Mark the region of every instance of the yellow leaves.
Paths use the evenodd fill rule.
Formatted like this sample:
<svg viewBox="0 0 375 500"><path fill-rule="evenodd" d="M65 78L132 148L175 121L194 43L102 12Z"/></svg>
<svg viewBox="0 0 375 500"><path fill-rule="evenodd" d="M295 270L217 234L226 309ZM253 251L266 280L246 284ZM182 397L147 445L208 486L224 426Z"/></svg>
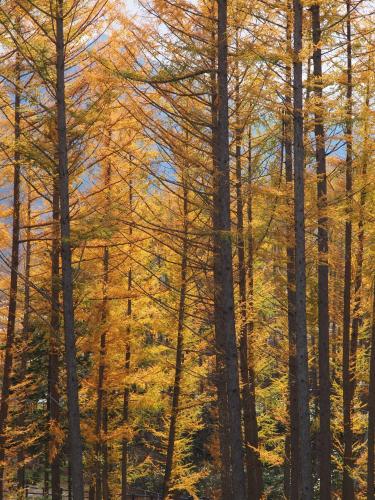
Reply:
<svg viewBox="0 0 375 500"><path fill-rule="evenodd" d="M258 449L262 463L268 464L269 466L273 467L282 466L284 463L284 456L281 454L271 450L267 450L263 448Z"/></svg>
<svg viewBox="0 0 375 500"><path fill-rule="evenodd" d="M52 419L49 423L49 431L52 438L49 442L49 462L51 462L55 457L66 438L65 433L61 427L60 427L59 423Z"/></svg>

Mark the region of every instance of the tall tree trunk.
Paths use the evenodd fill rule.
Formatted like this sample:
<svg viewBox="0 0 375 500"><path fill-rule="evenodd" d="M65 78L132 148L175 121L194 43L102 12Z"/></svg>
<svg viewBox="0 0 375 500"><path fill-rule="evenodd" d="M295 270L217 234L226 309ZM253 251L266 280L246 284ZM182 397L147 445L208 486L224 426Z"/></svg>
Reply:
<svg viewBox="0 0 375 500"><path fill-rule="evenodd" d="M108 312L108 296L109 274L109 249L106 243L103 253L103 273L101 315L101 324L102 332L100 338L100 350L97 392L96 425L96 437L97 441L96 448L96 500L108 500L108 453L106 439L106 432L104 422L107 411L108 395L105 389L106 361L107 328ZM104 186L106 191L106 205L105 209L107 221L110 215L110 202L111 164L109 160L105 172Z"/></svg>
<svg viewBox="0 0 375 500"><path fill-rule="evenodd" d="M64 29L64 0L57 0L56 25L56 79L57 122L58 144L58 157L60 204L61 257L62 267L63 305L65 348L65 357L67 372L67 391L70 456L71 466L73 500L83 500L84 493L82 451L82 444L80 428L80 418L78 386L74 320L72 257L70 238L69 181L66 118L65 85L65 52Z"/></svg>
<svg viewBox="0 0 375 500"><path fill-rule="evenodd" d="M303 88L301 55L302 45L302 25L303 13L301 0L293 0L294 28L293 93L294 143L294 172L295 256L296 301L295 316L296 338L296 368L298 411L299 457L299 471L300 479L298 495L300 499L311 500L313 495L312 486L312 473L310 432L308 361L306 313L306 278L305 245L304 159L303 128Z"/></svg>
<svg viewBox="0 0 375 500"><path fill-rule="evenodd" d="M375 274L373 277L373 295L372 299L373 301L372 314L371 335L370 358L370 376L368 398L368 435L367 452L368 456L367 465L367 500L374 500L375 496Z"/></svg>
<svg viewBox="0 0 375 500"><path fill-rule="evenodd" d="M366 114L364 130L364 139L362 163L360 196L359 207L358 236L358 243L356 257L356 267L354 281L354 304L352 320L352 332L350 340L349 367L349 376L350 384L349 389L348 404L351 412L353 411L353 407L356 384L356 368L359 328L361 321L361 297L364 253L365 219L365 210L367 190L366 188L367 182L367 167L368 155L367 151L368 145L368 127L367 110L369 106L369 86L367 86L366 101ZM353 453L352 462L355 467L355 457ZM351 428L351 438L353 442L353 431Z"/></svg>
<svg viewBox="0 0 375 500"><path fill-rule="evenodd" d="M248 194L247 201L248 229L247 233L248 251L248 281L249 289L247 294L246 278L243 195L242 180L241 150L242 136L242 126L240 118L240 80L238 60L237 59L235 74L236 81L235 90L235 144L236 176L237 244L239 299L240 303L239 307L241 320L240 331L240 344L239 348L240 358L241 394L244 428L245 457L247 476L247 499L256 500L260 498L263 490L262 467L259 456L258 445L258 432L256 410L253 357L249 351L249 340L253 340L254 321L253 316L253 258L252 207L252 158L251 123L249 127L248 156ZM238 33L236 33L236 51L238 54Z"/></svg>
<svg viewBox="0 0 375 500"><path fill-rule="evenodd" d="M23 382L25 380L27 368L28 348L30 324L30 275L31 253L31 197L30 186L28 190L27 209L27 218L25 262L25 269L24 274L25 278L24 289L24 311L22 329L22 349L19 374L19 382ZM21 442L17 457L17 481L18 489L25 495L26 482L25 448ZM27 396L23 394L19 417L17 420L19 428L23 430L25 427L25 423L27 412Z"/></svg>
<svg viewBox="0 0 375 500"><path fill-rule="evenodd" d="M293 165L292 142L293 133L292 110L292 69L289 63L286 67L286 86L284 122L285 166L285 174L287 194L288 210L287 237L287 280L288 322L288 376L290 431L290 469L289 498L292 500L297 500L298 496L298 448L299 444L298 431L298 416L297 397L296 374L296 338L295 315L296 302L295 289L295 239L293 223L294 200L293 193ZM292 55L292 6L290 0L287 1L286 45L288 53Z"/></svg>
<svg viewBox="0 0 375 500"><path fill-rule="evenodd" d="M168 441L168 445L163 485L163 492L162 496L163 500L167 499L169 492L173 466L177 422L179 410L179 404L181 388L181 382L183 366L184 321L187 281L188 221L188 192L185 180L183 178L183 233L182 252L180 276L180 294L178 320L175 371L171 413Z"/></svg>
<svg viewBox="0 0 375 500"><path fill-rule="evenodd" d="M60 500L61 496L60 485L60 444L56 439L56 433L54 428L59 425L60 412L59 409L60 402L59 395L59 358L60 306L59 296L60 288L60 279L59 264L60 260L59 237L59 183L57 173L53 173L53 189L52 212L53 219L52 234L51 265L51 293L50 342L49 365L49 415L50 437L50 448L49 452L51 465L51 478L52 500Z"/></svg>
<svg viewBox="0 0 375 500"><path fill-rule="evenodd" d="M19 144L21 132L20 124L21 118L20 110L21 96L20 82L21 66L20 53L16 51L15 74L14 107L14 160L13 189L13 211L12 234L12 242L9 297L5 352L3 370L2 386L0 408L0 500L4 500L4 486L6 430L9 410L9 401L12 371L13 367L13 356L16 316L19 256L20 207L20 155Z"/></svg>
<svg viewBox="0 0 375 500"><path fill-rule="evenodd" d="M108 430L108 411L109 413L108 404L108 393L106 390L104 394L103 405L103 430L104 440L102 448L103 461L102 470L102 478L103 496L103 500L110 500L109 475L109 449L107 440Z"/></svg>
<svg viewBox="0 0 375 500"><path fill-rule="evenodd" d="M343 409L344 431L344 445L342 495L344 500L352 500L355 498L354 491L354 481L352 477L352 470L354 463L353 457L352 414L351 402L350 357L350 326L352 255L352 158L352 56L351 29L351 0L346 0L347 16L347 31L346 35L347 39L347 87L346 91L347 107L346 125L345 129L346 139L346 203L347 219L345 225L345 258L344 281L343 318Z"/></svg>
<svg viewBox="0 0 375 500"><path fill-rule="evenodd" d="M318 236L318 301L319 351L319 446L318 450L319 458L320 496L321 500L329 500L331 496L331 455L332 441L330 425L331 414L330 395L331 391L330 372L329 313L329 275L328 252L327 186L325 136L323 106L322 58L320 45L321 39L320 4L315 4L311 7L312 19L312 32L314 48L313 56L314 72L314 82L313 86L316 99L314 116L315 122L315 130L317 173Z"/></svg>
<svg viewBox="0 0 375 500"><path fill-rule="evenodd" d="M288 378L289 400L290 434L290 470L289 499L294 500L298 499L298 448L299 444L298 429L298 409L296 379L296 342L295 319L295 259L294 236L293 225L288 222L287 233L287 290L288 312ZM288 195L289 211L289 216L292 217L293 211L293 197L292 193L293 187L292 142L291 140L292 134L292 122L290 118L291 101L290 96L285 118L285 171Z"/></svg>
<svg viewBox="0 0 375 500"><path fill-rule="evenodd" d="M230 453L229 438L227 430L229 426L227 394L224 367L223 352L218 348L219 342L216 332L220 332L221 325L217 314L214 314L215 327L216 362L215 384L217 390L218 412L218 428L221 466L220 470L221 490L221 495L223 500L232 496L232 481L230 465ZM218 114L218 103L217 76L215 72L217 64L216 58L217 54L216 25L212 30L212 41L213 52L211 62L212 71L210 76L211 90L211 112L212 142L211 146L212 152L213 184L213 192L217 192L217 152ZM212 215L213 227L216 227L215 214L215 208ZM212 19L217 17L213 2L212 15ZM214 261L215 259L215 247L214 249Z"/></svg>
<svg viewBox="0 0 375 500"><path fill-rule="evenodd" d="M218 7L218 111L216 145L215 150L216 154L215 189L213 202L214 222L214 302L216 348L219 359L219 367L223 374L226 385L229 430L230 464L233 492L234 497L238 500L245 500L245 480L241 428L241 411L238 369L238 356L236 342L233 284L232 249L231 235L230 204L229 151L228 108L228 52L227 29L227 0L218 0Z"/></svg>
<svg viewBox="0 0 375 500"><path fill-rule="evenodd" d="M130 341L131 331L132 305L131 293L132 291L132 269L130 265L128 272L128 282L127 287L129 296L127 302L127 311L128 323L126 331L125 358L125 375L128 377L130 373L131 351L131 345ZM129 441L125 436L122 440L121 474L121 500L127 500L127 486L128 464L128 455ZM122 418L123 424L129 424L129 414L130 388L127 379L123 394L123 413ZM130 216L133 217L133 190L132 181L130 178L129 185L129 204ZM130 245L132 239L133 229L132 224L129 225L129 233Z"/></svg>
<svg viewBox="0 0 375 500"><path fill-rule="evenodd" d="M101 327L103 330L100 337L99 367L98 372L97 398L96 411L96 449L95 453L96 463L95 481L96 485L95 489L96 493L95 496L97 500L102 500L103 496L102 470L103 440L103 402L105 398L104 380L105 374L106 340L106 329L107 327L105 323L107 316L107 307L108 297L107 293L108 281L108 272L109 254L108 247L105 246L103 254L103 293L101 317Z"/></svg>
<svg viewBox="0 0 375 500"><path fill-rule="evenodd" d="M246 448L245 447L247 469L248 499L260 499L263 491L263 484L262 465L259 452L258 427L256 411L254 359L252 345L254 338L254 278L253 271L254 253L253 230L253 216L252 203L253 199L252 180L253 175L252 154L252 132L250 123L249 130L248 154L247 225L247 274L248 286L246 291L246 270L244 248L244 235L242 185L240 156L241 152L241 142L240 137L236 137L236 172L237 204L238 236L239 280L242 322L243 321L240 339L241 374L242 380L242 393L244 412L244 425Z"/></svg>

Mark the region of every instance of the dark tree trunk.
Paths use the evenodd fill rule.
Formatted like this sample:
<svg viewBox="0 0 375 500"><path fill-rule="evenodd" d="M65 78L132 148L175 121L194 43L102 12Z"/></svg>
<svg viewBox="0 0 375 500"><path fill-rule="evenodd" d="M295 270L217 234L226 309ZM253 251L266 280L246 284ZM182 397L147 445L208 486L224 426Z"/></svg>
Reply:
<svg viewBox="0 0 375 500"><path fill-rule="evenodd" d="M105 389L106 361L107 328L108 310L108 296L109 274L109 247L106 245L103 252L103 272L102 293L103 295L101 307L101 323L102 331L100 339L100 350L97 393L96 424L96 437L97 441L96 448L96 500L107 500L109 495L108 474L108 452L106 440L105 417L107 417L107 411L108 395ZM106 205L105 209L107 221L110 215L110 202L111 164L109 160L105 172L104 186L106 191Z"/></svg>
<svg viewBox="0 0 375 500"><path fill-rule="evenodd" d="M347 0L346 4L347 10L347 88L346 92L347 106L347 112L345 132L346 136L346 187L347 219L345 225L345 257L344 280L343 317L343 409L344 431L344 444L342 496L344 500L354 500L354 482L352 476L352 469L354 464L353 455L352 416L351 400L350 359L350 325L352 254L352 224L351 220L352 214L352 136L352 56L351 33L351 0Z"/></svg>
<svg viewBox="0 0 375 500"><path fill-rule="evenodd" d="M298 411L299 457L299 491L298 495L300 499L311 500L313 495L312 486L312 473L310 432L308 361L306 313L306 279L305 246L304 158L303 129L303 89L301 53L302 47L302 26L303 12L301 0L293 0L294 26L293 99L294 136L294 172L295 256L296 303L295 312L296 344L296 368Z"/></svg>
<svg viewBox="0 0 375 500"><path fill-rule="evenodd" d="M108 297L107 293L108 283L109 255L108 247L106 246L103 253L103 294L101 320L103 331L100 338L100 354L98 376L96 419L96 452L95 450L96 464L95 481L96 485L95 489L96 493L96 500L102 500L103 496L104 487L102 479L102 470L103 448L104 441L103 438L103 407L106 396L104 385L106 354L106 327Z"/></svg>
<svg viewBox="0 0 375 500"><path fill-rule="evenodd" d="M2 386L0 408L0 500L4 500L4 474L5 468L4 463L5 457L6 431L9 409L9 401L13 363L13 354L16 318L19 257L20 206L20 156L19 143L21 134L20 123L21 119L20 110L21 93L20 84L21 61L19 53L17 51L15 66L15 83L14 106L15 117L14 126L14 163L13 186L13 211L12 234L12 242L9 297L5 352L3 370Z"/></svg>
<svg viewBox="0 0 375 500"><path fill-rule="evenodd" d="M214 150L216 154L215 189L213 202L214 222L214 303L216 348L218 357L219 375L224 374L226 389L229 429L227 430L230 450L230 465L233 493L235 500L244 500L246 496L242 438L241 431L241 410L235 325L233 281L230 205L229 148L228 111L228 52L227 29L227 0L218 0L218 35L217 39L218 55L218 112L216 142Z"/></svg>
<svg viewBox="0 0 375 500"><path fill-rule="evenodd" d="M291 223L288 223L287 234L287 289L288 311L288 347L289 345L288 362L289 409L290 423L290 473L289 496L290 500L296 500L298 497L298 448L299 444L298 431L298 415L296 377L296 343L295 320L295 256L293 227ZM293 176L292 153L292 123L290 117L290 106L286 113L285 134L285 168L287 188L288 192L289 214L292 218L293 208ZM291 101L289 97L289 106L291 105Z"/></svg>
<svg viewBox="0 0 375 500"><path fill-rule="evenodd" d="M51 312L50 325L51 329L50 334L49 371L49 423L51 431L50 438L51 481L52 495L52 500L60 500L61 496L60 485L60 444L56 440L56 434L54 431L54 427L59 425L60 412L59 409L60 402L59 395L59 350L60 314L59 310L60 306L59 296L60 288L60 280L59 263L60 259L59 238L59 184L57 175L54 172L53 179L53 192L52 213L53 217L51 261Z"/></svg>
<svg viewBox="0 0 375 500"><path fill-rule="evenodd" d="M103 459L102 474L103 500L110 500L109 475L109 449L107 440L108 430L108 393L107 390L104 394L103 405L103 428L104 440L102 448Z"/></svg>
<svg viewBox="0 0 375 500"><path fill-rule="evenodd" d="M129 266L128 275L128 291L129 297L127 301L127 310L128 324L126 332L125 361L125 374L128 378L130 372L131 350L130 338L131 334L132 301L131 297L132 285L132 268ZM127 488L128 454L129 443L127 438L125 436L122 440L121 476L121 500L127 500ZM129 418L130 386L129 385L127 380L123 395L123 414L122 416L123 424L129 424ZM133 191L132 182L130 178L129 187L129 207L131 218L133 214ZM133 229L130 223L129 230L130 241L131 241Z"/></svg>
<svg viewBox="0 0 375 500"><path fill-rule="evenodd" d="M48 498L49 494L49 447L47 442L45 445L44 466L44 477L43 492L43 496ZM49 413L49 406L48 404L47 413Z"/></svg>
<svg viewBox="0 0 375 500"><path fill-rule="evenodd" d="M240 350L241 397L244 426L245 457L247 476L247 499L252 500L260 499L263 487L262 474L262 466L259 458L258 445L258 430L257 425L253 357L249 351L249 339L249 333L253 337L254 322L253 317L253 259L252 208L252 187L251 124L249 128L248 175L248 195L247 199L248 219L247 241L248 245L248 279L249 289L247 294L245 254L244 220L241 154L242 132L242 125L240 121L240 86L238 61L236 64L236 80L235 97L236 119L235 137L236 181L237 236L236 240L238 264L239 304L241 322L240 329ZM238 52L238 34L236 34L236 49Z"/></svg>
<svg viewBox="0 0 375 500"><path fill-rule="evenodd" d="M331 414L330 395L331 391L329 358L330 354L329 329L329 282L327 196L326 156L325 147L325 134L323 112L323 105L322 58L320 45L321 37L320 4L315 4L311 7L312 19L312 32L314 48L313 56L314 72L314 92L316 97L315 112L315 130L317 173L318 236L318 295L319 359L319 446L318 450L319 456L320 500L329 500L331 496L331 454L332 442L330 424Z"/></svg>
<svg viewBox="0 0 375 500"><path fill-rule="evenodd" d="M370 375L368 399L368 435L367 452L368 456L367 467L367 500L374 500L375 496L375 427L375 275L373 278L373 298L371 334L370 361Z"/></svg>
<svg viewBox="0 0 375 500"><path fill-rule="evenodd" d="M183 180L183 233L182 252L180 276L180 292L177 339L175 369L175 375L173 391L171 414L168 440L168 444L166 461L163 485L163 492L162 496L163 500L167 499L169 492L172 474L176 433L177 422L179 410L179 404L181 388L181 382L183 366L183 352L184 330L185 303L186 299L188 246L188 193L185 180Z"/></svg>
<svg viewBox="0 0 375 500"><path fill-rule="evenodd" d="M252 141L251 123L249 127L248 156L247 223L247 276L248 286L246 291L246 272L244 250L243 220L239 220L239 237L242 241L242 247L239 251L240 273L240 299L244 306L244 319L247 320L245 324L244 338L240 336L241 364L241 372L243 376L243 402L246 407L244 414L244 424L246 444L246 457L249 468L248 473L248 499L260 499L263 491L263 481L262 466L259 451L258 427L256 409L254 360L252 345L254 338L254 251L253 228L253 197L252 180L253 176ZM237 163L236 171L240 202L237 207L239 214L242 210L242 200L241 165ZM242 363L242 349L245 356ZM248 307L246 319L246 302Z"/></svg>
<svg viewBox="0 0 375 500"><path fill-rule="evenodd" d="M71 463L72 492L74 500L83 500L84 493L83 476L82 447L81 435L76 352L74 322L73 285L72 266L72 255L70 239L69 180L67 141L65 91L65 52L64 29L64 17L63 0L58 0L56 16L56 79L57 122L58 144L58 157L60 204L61 257L62 270L63 305L64 321L65 357L67 373L67 392L69 436L69 456Z"/></svg>
<svg viewBox="0 0 375 500"><path fill-rule="evenodd" d="M19 378L18 376L19 382L25 381L27 366L28 350L30 323L30 274L31 252L31 200L30 187L28 191L27 212L27 219L25 263L25 269L24 273L25 277L24 294L24 310L22 330L22 342L23 344L20 363ZM17 481L18 489L22 491L24 495L26 485L26 469L24 461L25 459L25 448L21 442L17 458L18 463L17 470ZM25 424L27 412L27 396L22 394L22 400L18 422L19 428L23 430L25 428Z"/></svg>
<svg viewBox="0 0 375 500"><path fill-rule="evenodd" d="M293 165L292 142L293 133L292 112L292 84L291 65L286 65L286 92L285 99L286 107L284 117L285 170L288 208L287 237L287 290L288 312L288 376L290 431L290 469L289 496L290 500L297 500L298 496L298 448L299 444L298 431L298 415L297 398L296 375L296 345L295 312L296 301L295 290L295 254L293 218L294 207L293 188ZM291 17L292 7L290 1L288 0L287 9L286 41L288 53L292 55L292 26Z"/></svg>
<svg viewBox="0 0 375 500"><path fill-rule="evenodd" d="M363 155L361 177L361 184L359 208L358 237L358 242L356 258L356 266L354 282L354 304L352 322L352 332L350 340L349 367L349 376L350 384L349 389L348 404L351 412L353 411L353 407L356 384L356 367L359 329L361 322L361 297L364 253L365 221L365 210L367 190L366 188L367 182L367 164L368 158L367 151L368 143L367 139L368 131L368 121L366 116L364 130L365 137L364 138ZM369 89L367 86L366 105L367 110L369 105ZM355 457L352 450L353 455L352 459L353 467L355 466ZM353 442L353 430L351 430L351 438Z"/></svg>
<svg viewBox="0 0 375 500"><path fill-rule="evenodd" d="M221 324L220 326L218 315L215 314L215 344L217 352L216 355L216 364L215 383L217 392L218 412L218 426L221 466L220 470L221 488L221 495L223 500L232 496L232 482L230 464L230 454L229 439L227 429L229 428L227 395L224 368L223 352L218 349L219 342L216 332L220 332ZM217 146L218 110L218 105L217 82L216 74L212 70L211 75L211 108L212 130L212 146L213 188L214 194L217 190L217 154L216 150ZM211 60L212 69L215 70L217 65L216 56L216 50ZM212 46L216 48L216 29L212 29ZM213 227L216 227L215 216L215 212L213 209ZM213 8L212 17L216 16ZM215 250L214 252L214 261L215 259Z"/></svg>

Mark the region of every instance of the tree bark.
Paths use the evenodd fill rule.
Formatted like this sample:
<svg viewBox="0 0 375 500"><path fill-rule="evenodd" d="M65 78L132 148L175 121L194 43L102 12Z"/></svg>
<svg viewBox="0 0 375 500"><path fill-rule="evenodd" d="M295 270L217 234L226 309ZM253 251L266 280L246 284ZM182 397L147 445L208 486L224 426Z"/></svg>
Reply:
<svg viewBox="0 0 375 500"><path fill-rule="evenodd" d="M297 394L296 381L296 343L295 310L296 306L295 285L295 239L293 223L294 200L293 197L293 164L292 141L293 134L292 111L292 69L289 63L286 67L286 86L284 122L285 166L285 176L287 193L288 211L287 234L287 280L288 322L288 376L290 431L290 463L289 498L295 500L298 498L298 421ZM287 0L286 42L288 54L292 54L292 25L291 18L292 6L290 0Z"/></svg>
<svg viewBox="0 0 375 500"><path fill-rule="evenodd" d="M236 244L238 264L239 305L241 322L240 329L240 344L239 349L240 359L241 397L244 427L245 458L247 475L247 499L256 500L260 498L263 490L262 469L258 448L258 431L256 411L255 388L253 357L250 351L249 341L253 340L254 321L253 292L253 238L252 227L253 223L252 216L252 156L251 123L249 127L248 156L248 190L247 203L248 227L247 231L248 255L247 261L248 267L246 272L245 253L244 220L242 170L241 159L242 127L240 116L240 80L238 60L236 63L235 76L236 80L235 91L235 135L236 187L237 233ZM238 33L236 33L236 50L238 53ZM247 291L246 274L248 278L248 289Z"/></svg>
<svg viewBox="0 0 375 500"><path fill-rule="evenodd" d="M229 148L228 109L228 52L227 29L227 0L218 0L218 35L217 39L218 57L218 111L216 143L215 147L216 157L214 204L214 300L215 327L216 347L220 370L225 376L229 429L230 465L233 493L236 500L245 500L245 481L241 427L241 411L235 324L233 283L232 251L230 209Z"/></svg>
<svg viewBox="0 0 375 500"><path fill-rule="evenodd" d="M350 349L351 285L352 261L352 224L351 220L352 214L352 129L352 55L351 32L351 0L346 0L347 18L346 24L347 28L346 39L347 37L347 90L346 88L347 112L345 129L346 139L346 203L347 219L345 225L345 256L344 279L343 318L343 409L344 445L342 495L343 500L354 500L355 496L354 491L354 482L352 476L352 470L354 463L353 457L351 392L350 367Z"/></svg>
<svg viewBox="0 0 375 500"><path fill-rule="evenodd" d="M59 263L60 259L59 238L59 185L57 173L53 174L53 189L52 212L53 220L52 233L51 266L51 310L50 325L51 329L50 334L49 371L49 414L50 436L50 451L52 500L60 500L61 496L60 485L60 444L57 442L54 427L59 425L60 414L59 381L59 343L60 321L60 303L59 299L60 287L60 278Z"/></svg>
<svg viewBox="0 0 375 500"><path fill-rule="evenodd" d="M218 412L218 428L221 466L220 470L221 490L221 496L223 500L232 496L232 482L230 464L230 454L229 439L227 430L229 426L227 395L224 368L223 353L219 348L219 338L215 332L220 332L221 326L218 315L214 312L214 319L216 358L216 370L214 378L217 392ZM212 153L213 183L213 192L217 193L217 152L218 114L218 104L217 77L215 71L217 64L216 58L217 52L216 29L212 28L212 40L213 53L211 62L212 71L210 76L211 90L211 113L212 141L211 145ZM215 216L215 208L212 214L212 219L213 227L216 227ZM212 17L216 17L213 7ZM214 262L215 260L215 248L214 250Z"/></svg>
<svg viewBox="0 0 375 500"><path fill-rule="evenodd" d="M15 71L14 108L15 117L14 120L14 152L13 195L12 247L10 267L10 285L5 350L2 385L0 408L0 500L4 500L4 486L6 431L9 409L9 400L11 384L11 378L13 366L13 356L16 316L19 256L20 207L20 153L19 144L21 133L21 129L20 125L21 119L20 107L21 101L21 91L20 87L21 79L21 61L19 51L16 52Z"/></svg>
<svg viewBox="0 0 375 500"><path fill-rule="evenodd" d="M367 453L368 457L367 464L367 500L374 500L375 496L375 419L375 275L373 278L373 296L372 298L373 302L372 313L370 359L370 376L368 398L368 434Z"/></svg>
<svg viewBox="0 0 375 500"><path fill-rule="evenodd" d="M172 402L171 415L168 439L168 444L162 495L163 500L168 499L173 468L173 464L176 434L177 421L178 417L182 375L183 367L183 352L185 307L187 282L188 236L188 192L185 180L183 178L183 232L182 253L180 275L180 292L176 354L175 369L175 373Z"/></svg>
<svg viewBox="0 0 375 500"><path fill-rule="evenodd" d="M365 227L365 210L367 191L367 167L368 155L367 151L368 143L368 127L367 110L369 106L369 86L367 86L366 101L366 115L364 129L364 139L361 178L361 183L359 207L358 236L358 242L356 258L356 265L354 281L354 303L352 321L352 332L350 340L349 367L349 378L350 382L349 391L349 399L348 403L351 413L353 410L353 405L357 379L356 378L356 369L358 342L359 329L361 322L361 296L363 271L364 249ZM355 457L352 450L353 456L352 461L355 467ZM351 438L353 442L353 430L351 430Z"/></svg>
<svg viewBox="0 0 375 500"><path fill-rule="evenodd" d="M242 386L244 406L246 404L246 412L244 416L244 425L246 444L247 463L250 469L247 473L248 487L248 498L253 500L261 498L263 491L263 473L259 450L258 426L256 410L255 379L254 359L252 343L254 339L254 250L253 227L253 191L252 187L253 169L251 123L249 127L248 160L247 211L247 291L246 287L246 269L244 251L243 219L239 224L239 237L243 240L242 248L239 252L240 269L241 277L240 290L241 304L243 297L244 303L245 335L240 337L240 349L244 353L241 369L243 377ZM236 172L239 191L241 191L241 165L237 163L237 168ZM239 214L242 210L242 195L238 193L240 201L237 207ZM248 311L245 310L247 302Z"/></svg>
<svg viewBox="0 0 375 500"><path fill-rule="evenodd" d="M128 275L128 282L127 287L129 295L127 302L127 309L128 325L126 331L125 360L125 375L129 376L130 371L131 353L131 346L130 342L131 330L132 306L132 300L130 296L132 289L132 268L129 266ZM127 500L128 451L129 445L128 439L125 436L122 440L121 474L121 500ZM129 424L129 418L130 386L126 380L126 385L123 394L123 413L122 418L123 424ZM133 214L133 190L132 181L130 178L129 187L129 206L131 218ZM129 229L130 242L131 242L133 231L132 224L130 224Z"/></svg>
<svg viewBox="0 0 375 500"><path fill-rule="evenodd" d="M57 122L58 144L58 158L60 205L61 254L62 270L63 304L65 349L65 357L67 372L67 390L69 437L71 469L72 490L73 500L83 500L84 493L82 451L81 435L76 352L74 322L73 286L72 265L72 254L70 240L69 176L68 161L66 119L65 84L65 52L64 29L64 17L63 0L58 0L56 16L56 79Z"/></svg>
<svg viewBox="0 0 375 500"><path fill-rule="evenodd" d="M25 262L25 269L24 273L25 277L24 290L24 311L22 329L22 342L23 344L20 363L19 378L18 376L19 382L25 381L27 366L28 350L30 323L30 275L31 253L31 199L30 188L28 189L27 212L27 220ZM18 489L22 491L25 495L26 481L25 452L25 448L21 442L17 457L17 481ZM24 429L27 412L27 394L23 394L18 423L19 429Z"/></svg>
<svg viewBox="0 0 375 500"><path fill-rule="evenodd" d="M319 362L319 444L318 448L319 460L320 494L320 500L329 500L331 496L331 459L332 441L330 425L331 413L330 395L331 391L330 374L329 311L329 274L328 251L327 185L325 139L323 103L322 58L320 43L321 37L320 4L315 4L311 6L312 20L312 33L314 48L313 54L314 76L314 82L313 86L316 99L315 110L314 114L317 170L317 195L318 217L318 318L319 338L318 342Z"/></svg>
<svg viewBox="0 0 375 500"><path fill-rule="evenodd" d="M303 88L301 55L302 45L302 26L303 12L301 0L293 0L294 28L293 36L294 40L293 49L294 53L293 68L293 108L294 130L294 186L295 242L295 259L296 299L295 316L296 338L296 368L298 411L299 457L299 472L300 478L298 495L300 499L311 500L313 495L312 486L312 473L310 432L308 361L306 313L306 274L305 251L305 226L304 175L303 111Z"/></svg>
<svg viewBox="0 0 375 500"><path fill-rule="evenodd" d="M106 438L105 421L107 417L107 399L108 395L105 386L107 330L108 308L109 263L109 247L106 245L103 252L103 272L102 293L103 295L101 307L101 324L102 332L100 338L100 347L98 376L97 397L96 422L96 437L97 441L96 448L96 500L107 500L109 495L108 474L108 452ZM105 211L106 215L106 220L109 220L110 214L110 202L111 164L108 160L105 172L104 186L106 191Z"/></svg>

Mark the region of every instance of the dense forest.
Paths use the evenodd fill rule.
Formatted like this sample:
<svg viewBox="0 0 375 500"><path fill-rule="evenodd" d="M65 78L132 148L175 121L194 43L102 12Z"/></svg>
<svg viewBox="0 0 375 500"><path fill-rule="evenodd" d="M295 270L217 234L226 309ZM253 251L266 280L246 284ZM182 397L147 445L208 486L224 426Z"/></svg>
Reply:
<svg viewBox="0 0 375 500"><path fill-rule="evenodd" d="M165 499L250 500L375 499L375 92L375 5L369 0L1 0L0 17L0 500L34 498L89 500Z"/></svg>

